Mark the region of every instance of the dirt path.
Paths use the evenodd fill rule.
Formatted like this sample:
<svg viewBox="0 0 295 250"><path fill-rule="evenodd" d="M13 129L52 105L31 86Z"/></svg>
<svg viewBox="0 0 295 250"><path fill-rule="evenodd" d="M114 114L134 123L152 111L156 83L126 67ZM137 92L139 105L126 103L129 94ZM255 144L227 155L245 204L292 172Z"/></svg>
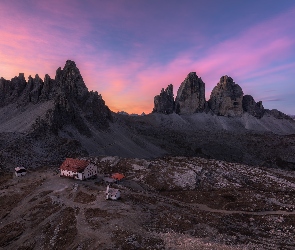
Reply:
<svg viewBox="0 0 295 250"><path fill-rule="evenodd" d="M163 196L156 192L146 191L148 190L143 191L141 190L145 190L137 183L136 185L132 185L130 180L126 186L129 192L134 193L140 193L144 195L153 198L157 197L156 198L160 201L164 203L177 203L182 206L184 207L188 207L192 209L195 209L212 213L233 214L238 214L259 215L295 215L295 211L289 211L291 212L281 210L273 211L264 211L254 212L250 211L234 210L216 209L208 207L206 204L198 203L189 204L172 198L166 197ZM129 187L133 186L132 187L136 186L140 186L140 187L137 192L135 191L131 191Z"/></svg>

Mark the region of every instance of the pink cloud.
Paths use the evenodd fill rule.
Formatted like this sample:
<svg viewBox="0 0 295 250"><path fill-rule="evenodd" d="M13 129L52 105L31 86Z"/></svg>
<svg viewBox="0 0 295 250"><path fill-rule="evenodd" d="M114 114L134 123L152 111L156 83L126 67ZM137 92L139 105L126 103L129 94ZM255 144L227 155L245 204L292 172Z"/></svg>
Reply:
<svg viewBox="0 0 295 250"><path fill-rule="evenodd" d="M295 46L295 37L289 30L295 30L294 9L270 20L266 21L225 40L210 48L206 48L206 38L197 32L188 38L196 43L194 47L190 47L181 51L168 63L154 62L151 58L159 46L157 39L163 44L176 34L182 34L181 25L177 25L172 29L163 29L157 26L156 19L141 25L149 16L143 11L139 12L131 11L134 7L120 3L89 1L87 11L81 7L81 3L77 1L34 1L36 6L42 13L38 15L28 16L26 11L20 11L20 2L15 9L13 4L0 4L0 27L1 31L0 48L0 75L8 79L22 72L33 75L37 73L42 77L47 73L54 78L56 68L64 65L66 59L75 60L87 85L90 90L96 90L101 94L113 111L124 110L130 113L150 112L153 107L153 97L160 93L161 88L166 88L168 84L173 84L175 96L180 84L189 72L194 71L206 82L206 96L208 100L211 91L221 76L226 74L232 76L237 83L241 82L245 83L244 90L252 83L244 80L270 74L277 73L293 67L294 63L282 63L289 55L289 51ZM143 31L161 35L160 37L152 36L150 46L139 39L129 44L132 49L128 53L128 57L123 53L104 49L99 40L93 45L85 39L94 29L89 17L96 13L99 20L108 21L111 27L120 19L119 27L140 35ZM105 31L98 30L99 34L103 36ZM10 18L12 14L15 18ZM186 14L185 10L182 15Z"/></svg>

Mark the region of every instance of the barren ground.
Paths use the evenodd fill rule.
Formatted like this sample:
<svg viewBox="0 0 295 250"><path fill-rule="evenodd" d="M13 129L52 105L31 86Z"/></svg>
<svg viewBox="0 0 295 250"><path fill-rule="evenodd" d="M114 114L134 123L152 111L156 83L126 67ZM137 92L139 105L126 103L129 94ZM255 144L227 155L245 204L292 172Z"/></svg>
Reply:
<svg viewBox="0 0 295 250"><path fill-rule="evenodd" d="M59 177L58 168L42 168L31 170L23 177L14 177L12 172L2 172L0 176L0 248L5 249L295 249L295 172L291 171L263 168L200 158L169 157L152 160L134 159L127 159L115 157L88 158L98 165L100 173L97 179L81 181ZM117 201L106 201L104 194L106 186L101 180L103 176L115 172L121 172L127 176L121 183L112 185L122 190L122 199Z"/></svg>

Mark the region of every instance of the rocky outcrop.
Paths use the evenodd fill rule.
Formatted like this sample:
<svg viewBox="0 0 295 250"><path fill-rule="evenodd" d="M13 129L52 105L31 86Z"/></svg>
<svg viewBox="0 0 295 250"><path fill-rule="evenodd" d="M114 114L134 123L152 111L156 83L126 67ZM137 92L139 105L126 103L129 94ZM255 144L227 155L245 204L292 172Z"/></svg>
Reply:
<svg viewBox="0 0 295 250"><path fill-rule="evenodd" d="M57 96L58 92L58 88L57 84L55 80L50 78L50 77L47 73L44 78L44 82L43 87L41 91L41 95L39 96L39 100L42 101L50 100Z"/></svg>
<svg viewBox="0 0 295 250"><path fill-rule="evenodd" d="M75 126L81 134L90 135L91 133L85 122L89 122L95 127L99 129L107 128L112 118L111 112L100 95L96 92L89 92L84 82L79 70L76 66L75 62L68 60L63 69L57 68L55 79L51 79L49 75L45 75L44 82L37 74L33 79L30 75L27 82L25 81L24 74L21 74L10 81L8 81L3 78L0 79L0 107L16 102L20 108L24 108L28 103L35 104L47 101L53 101L55 107L47 111L45 118L36 120L33 130L38 131L46 131L50 130L56 133L66 124L70 124Z"/></svg>
<svg viewBox="0 0 295 250"><path fill-rule="evenodd" d="M243 95L242 106L244 111L257 118L262 118L265 112L264 108L261 101L260 101L256 103L254 99L251 95L245 95L244 97Z"/></svg>
<svg viewBox="0 0 295 250"><path fill-rule="evenodd" d="M41 78L40 78L38 74L37 75L36 73L35 78L33 78L30 76L29 75L27 87L26 87L25 91L24 99L28 102L30 102L34 104L38 103L41 93L43 86L43 82Z"/></svg>
<svg viewBox="0 0 295 250"><path fill-rule="evenodd" d="M153 112L166 114L170 114L174 112L174 103L173 86L171 83L166 89L162 88L161 93L158 95L154 97L154 107Z"/></svg>
<svg viewBox="0 0 295 250"><path fill-rule="evenodd" d="M108 127L108 121L113 121L113 120L110 109L105 105L105 101L103 100L101 95L97 92L90 91L87 95L87 97L85 101L82 106L84 117L90 122L97 128L104 128Z"/></svg>
<svg viewBox="0 0 295 250"><path fill-rule="evenodd" d="M282 119L293 120L292 117L291 117L276 109L268 110L270 109L265 109L265 114L268 115L275 117L277 119Z"/></svg>
<svg viewBox="0 0 295 250"><path fill-rule="evenodd" d="M190 72L186 78L181 84L178 90L177 95L175 101L175 109L176 113L181 114L192 114L198 112L203 112L205 108L205 102L206 104L205 95L205 83L196 74L196 72Z"/></svg>
<svg viewBox="0 0 295 250"><path fill-rule="evenodd" d="M208 101L210 109L212 110L214 114L224 116L239 116L243 114L243 108L242 104L243 96L243 92L240 86L234 82L232 78L228 76L222 76L219 83L214 88L211 93L209 101Z"/></svg>
<svg viewBox="0 0 295 250"><path fill-rule="evenodd" d="M10 81L5 79L1 77L0 82L0 107L16 102L19 98L26 87L27 84L25 80L24 75L23 73L20 73L18 77L13 77Z"/></svg>
<svg viewBox="0 0 295 250"><path fill-rule="evenodd" d="M75 62L68 59L62 71L60 67L57 70L55 79L59 87L61 92L67 94L65 95L70 96L79 102L82 102L86 100L89 93L87 88L84 82L79 70L76 66Z"/></svg>
<svg viewBox="0 0 295 250"><path fill-rule="evenodd" d="M178 114L191 114L201 112L211 113L216 115L229 117L240 116L245 112L259 119L266 115L272 116L278 119L292 119L291 117L275 109L271 110L264 109L261 101L255 102L254 98L250 95L244 95L241 87L234 82L232 78L226 75L221 77L219 82L212 91L208 103L205 99L205 83L197 76L195 72L190 72L186 78L179 87L175 101L173 98L173 86L171 83L166 89L162 89L160 95L154 96L154 107L153 112L166 114L170 114L174 112Z"/></svg>

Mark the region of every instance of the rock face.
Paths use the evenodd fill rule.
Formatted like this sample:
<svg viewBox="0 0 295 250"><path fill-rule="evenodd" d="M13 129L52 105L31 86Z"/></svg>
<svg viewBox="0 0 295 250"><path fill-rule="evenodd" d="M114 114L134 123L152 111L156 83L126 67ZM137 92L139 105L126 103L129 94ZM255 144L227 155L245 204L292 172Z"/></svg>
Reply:
<svg viewBox="0 0 295 250"><path fill-rule="evenodd" d="M245 95L243 98L242 102L243 110L253 116L260 119L261 118L262 118L265 112L264 108L261 101L260 101L256 103L254 99L251 95Z"/></svg>
<svg viewBox="0 0 295 250"><path fill-rule="evenodd" d="M164 88L162 89L160 94L154 97L154 107L153 112L166 114L170 114L174 112L174 103L173 86L171 83L164 91Z"/></svg>
<svg viewBox="0 0 295 250"><path fill-rule="evenodd" d="M190 72L186 78L181 84L178 90L176 99L175 100L175 109L176 113L181 114L192 114L198 112L203 112L205 108L205 102L206 104L205 95L205 83L196 74L196 72Z"/></svg>
<svg viewBox="0 0 295 250"><path fill-rule="evenodd" d="M250 95L244 95L241 87L234 82L232 78L226 75L221 77L219 83L213 89L208 102L206 102L205 95L205 83L197 76L195 72L190 72L188 75L179 87L175 101L173 98L173 86L171 83L165 90L162 89L160 94L154 97L154 105L153 112L157 113L170 114L174 112L178 114L191 114L199 112L210 112L216 115L229 117L240 116L245 112L259 119L266 115L272 116L278 119L292 119L291 117L275 109L272 110L264 109L261 101L255 102L254 98Z"/></svg>
<svg viewBox="0 0 295 250"><path fill-rule="evenodd" d="M76 66L75 62L70 60L67 60L63 70L60 68L57 69L56 74L55 80L57 81L62 93L66 94L67 96L69 95L73 98L74 98L79 102L84 102L86 97L87 99L88 91L88 90L84 82L79 70Z"/></svg>
<svg viewBox="0 0 295 250"><path fill-rule="evenodd" d="M0 82L0 107L2 107L9 104L17 101L23 92L27 85L23 73L20 73L18 77L15 77L11 79L11 81L5 79L1 77Z"/></svg>
<svg viewBox="0 0 295 250"><path fill-rule="evenodd" d="M243 114L243 108L242 104L243 96L243 92L240 86L234 82L232 78L228 76L222 76L219 83L214 88L210 96L209 102L209 106L211 110L212 110L214 114L224 116L239 116Z"/></svg>
<svg viewBox="0 0 295 250"><path fill-rule="evenodd" d="M24 108L28 103L35 104L47 101L54 101L54 108L47 112L44 120L37 119L33 127L34 131L46 131L50 130L57 133L60 128L67 124L73 124L81 134L90 135L91 133L85 122L88 121L95 127L100 129L107 128L112 118L111 112L100 95L96 92L89 92L84 82L79 70L76 66L75 62L68 60L63 69L57 68L55 79L51 79L49 75L45 75L44 82L37 74L33 79L30 75L27 82L25 81L24 74L20 73L18 77L14 77L11 81L6 80L3 78L0 79L0 107L16 102L20 108Z"/></svg>

